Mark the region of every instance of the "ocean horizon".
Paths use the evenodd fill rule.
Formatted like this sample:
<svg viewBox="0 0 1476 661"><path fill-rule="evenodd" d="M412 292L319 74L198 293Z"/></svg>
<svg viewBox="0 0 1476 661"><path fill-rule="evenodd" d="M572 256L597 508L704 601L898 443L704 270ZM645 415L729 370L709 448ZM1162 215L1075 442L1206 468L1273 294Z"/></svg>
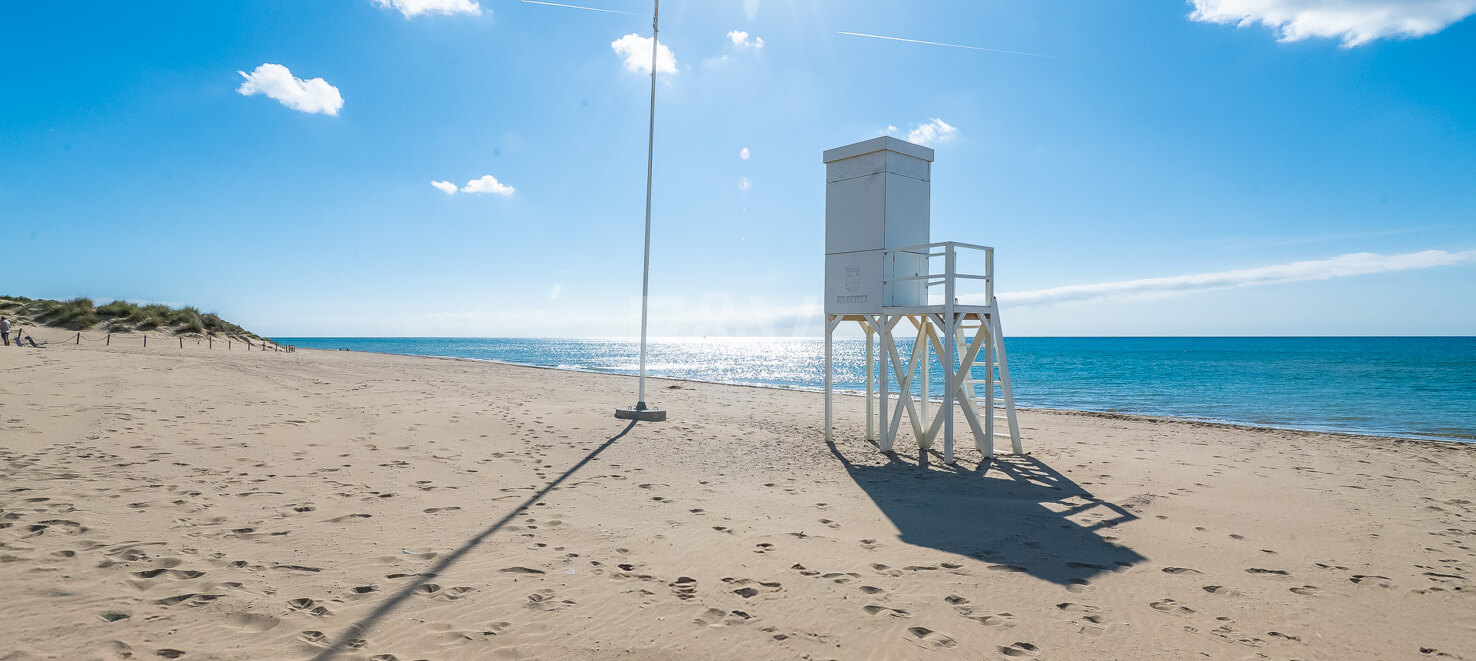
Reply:
<svg viewBox="0 0 1476 661"><path fill-rule="evenodd" d="M1010 337L1005 340L1017 406L1164 417L1275 428L1476 443L1476 336L1438 337ZM822 338L655 338L648 342L647 369L649 376L715 383L807 390L823 389L823 342ZM307 348L468 359L547 368L632 375L638 373L639 341L626 338L279 337L273 341ZM835 388L842 392L864 392L864 339L839 337L835 342ZM942 367L933 361L929 392L942 393ZM905 362L911 345L898 347Z"/></svg>

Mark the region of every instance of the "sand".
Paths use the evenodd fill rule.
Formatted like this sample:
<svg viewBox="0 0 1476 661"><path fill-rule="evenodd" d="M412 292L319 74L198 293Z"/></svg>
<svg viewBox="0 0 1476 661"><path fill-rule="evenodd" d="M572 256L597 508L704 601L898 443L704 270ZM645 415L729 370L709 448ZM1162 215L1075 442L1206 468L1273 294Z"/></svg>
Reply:
<svg viewBox="0 0 1476 661"><path fill-rule="evenodd" d="M837 444L823 443L819 394L654 380L650 400L669 409L672 421L627 427L611 411L632 401L633 379L451 360L318 351L288 354L177 348L55 346L0 354L0 659L989 659L1387 659L1476 658L1476 447L1047 411L1021 412L1027 456L1004 455L983 467L967 444L955 468L910 451L888 458L861 438L861 400L839 399Z"/></svg>

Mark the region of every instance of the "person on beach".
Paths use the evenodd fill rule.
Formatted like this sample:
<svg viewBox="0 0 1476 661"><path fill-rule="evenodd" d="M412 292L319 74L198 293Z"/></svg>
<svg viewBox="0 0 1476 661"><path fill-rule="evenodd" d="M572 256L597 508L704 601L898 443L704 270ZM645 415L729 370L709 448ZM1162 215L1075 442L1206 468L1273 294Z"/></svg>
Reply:
<svg viewBox="0 0 1476 661"><path fill-rule="evenodd" d="M0 315L0 338L3 338L4 346L10 346L9 335L11 327L11 321L7 318Z"/></svg>

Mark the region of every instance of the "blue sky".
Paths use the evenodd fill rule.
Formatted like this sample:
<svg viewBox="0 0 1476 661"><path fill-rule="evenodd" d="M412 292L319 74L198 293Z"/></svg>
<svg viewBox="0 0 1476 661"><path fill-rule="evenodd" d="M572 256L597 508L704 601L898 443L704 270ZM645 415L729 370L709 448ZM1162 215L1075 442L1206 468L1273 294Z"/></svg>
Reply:
<svg viewBox="0 0 1476 661"><path fill-rule="evenodd" d="M1193 2L664 0L661 37L674 62L658 83L651 329L652 335L818 335L824 212L823 150L889 132L933 143L932 238L994 245L1007 334L1028 335L1472 334L1476 329L1476 43L1476 0L1197 0ZM347 335L628 336L636 333L649 82L616 47L650 35L649 3L627 0L569 1L615 14L508 0L286 0L278 2L10 4L0 25L0 55L12 65L0 106L0 293L57 298L81 295L194 305L274 336ZM1021 55L846 35L844 31L1017 52Z"/></svg>

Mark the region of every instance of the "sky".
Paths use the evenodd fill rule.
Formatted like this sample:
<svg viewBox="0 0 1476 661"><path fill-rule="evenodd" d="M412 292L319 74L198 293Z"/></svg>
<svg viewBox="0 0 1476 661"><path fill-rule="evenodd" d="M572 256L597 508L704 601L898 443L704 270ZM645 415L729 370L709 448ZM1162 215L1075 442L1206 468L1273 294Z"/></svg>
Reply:
<svg viewBox="0 0 1476 661"><path fill-rule="evenodd" d="M1008 335L1476 335L1476 18L1476 0L1204 0L1153 2L959 0L664 0L657 71L651 275L652 336L820 335L824 224L824 150L886 134L933 147L931 238L994 245L1000 310ZM651 4L632 0L377 0L221 2L192 3L8 3L0 27L0 58L9 63L0 119L0 294L190 304L270 336L634 336L638 328L650 81Z"/></svg>

